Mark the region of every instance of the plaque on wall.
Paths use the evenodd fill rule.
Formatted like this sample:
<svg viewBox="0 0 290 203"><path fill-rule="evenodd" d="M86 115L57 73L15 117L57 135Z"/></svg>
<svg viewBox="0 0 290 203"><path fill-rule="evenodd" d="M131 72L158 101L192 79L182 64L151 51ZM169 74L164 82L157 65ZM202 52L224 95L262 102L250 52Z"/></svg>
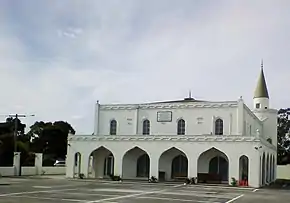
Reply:
<svg viewBox="0 0 290 203"><path fill-rule="evenodd" d="M157 112L157 122L172 122L172 112L170 111L161 111Z"/></svg>

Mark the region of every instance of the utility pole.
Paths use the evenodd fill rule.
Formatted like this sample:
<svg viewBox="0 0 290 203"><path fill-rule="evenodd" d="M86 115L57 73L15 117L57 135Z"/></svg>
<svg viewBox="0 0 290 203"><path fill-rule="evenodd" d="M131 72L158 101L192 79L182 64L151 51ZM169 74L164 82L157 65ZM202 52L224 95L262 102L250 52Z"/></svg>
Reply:
<svg viewBox="0 0 290 203"><path fill-rule="evenodd" d="M32 114L30 115L22 114L11 114L7 115L0 115L3 116L11 118L15 118L14 121L14 155L17 151L17 144L18 128L18 118L23 117L21 118L26 117L33 117L36 115ZM22 174L21 173L21 165L20 167L19 173L18 175ZM15 165L14 167L16 167ZM15 169L16 171L16 168Z"/></svg>
<svg viewBox="0 0 290 203"><path fill-rule="evenodd" d="M15 127L14 132L14 152L17 152L17 144L18 128L18 118L23 117L32 117L36 115L31 114L33 115L19 114L13 114L15 115L10 114L9 116L8 114L8 117L13 118L13 117L15 118L14 121L14 129Z"/></svg>

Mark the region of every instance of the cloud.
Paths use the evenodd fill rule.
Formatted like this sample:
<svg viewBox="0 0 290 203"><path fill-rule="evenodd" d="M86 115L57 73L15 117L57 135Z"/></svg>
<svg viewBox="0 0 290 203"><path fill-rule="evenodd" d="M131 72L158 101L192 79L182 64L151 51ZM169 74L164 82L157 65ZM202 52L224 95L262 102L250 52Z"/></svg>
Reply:
<svg viewBox="0 0 290 203"><path fill-rule="evenodd" d="M132 103L184 98L191 88L193 98L210 100L236 100L241 94L251 108L252 97L259 72L261 58L264 59L265 72L271 99L272 106L276 108L285 107L290 103L289 96L281 91L289 83L290 71L287 64L290 45L287 40L290 33L290 15L287 9L290 5L288 1L257 1L253 2L237 1L184 1L173 0L123 1L114 0L106 1L51 1L47 3L30 0L16 5L9 0L1 1L0 62L2 96L0 102L0 114L21 113L35 114L37 116L24 121L29 125L36 120L52 121L65 120L71 123L79 133L91 134L93 130L94 104L98 99L102 103Z"/></svg>

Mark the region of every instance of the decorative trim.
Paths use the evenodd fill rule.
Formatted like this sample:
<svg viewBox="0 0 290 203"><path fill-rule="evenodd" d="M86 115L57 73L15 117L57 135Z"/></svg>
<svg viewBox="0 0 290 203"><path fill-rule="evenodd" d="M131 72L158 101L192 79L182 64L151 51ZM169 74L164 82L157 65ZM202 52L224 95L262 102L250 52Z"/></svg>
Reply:
<svg viewBox="0 0 290 203"><path fill-rule="evenodd" d="M260 139L256 137L233 135L225 135L221 136L209 135L187 135L161 136L157 136L147 135L141 136L137 135L127 136L120 136L106 135L102 136L84 135L74 135L68 137L69 142L70 141L89 141L87 142L94 141L110 141L114 142L119 141L161 141L180 142L261 142L261 139Z"/></svg>
<svg viewBox="0 0 290 203"><path fill-rule="evenodd" d="M172 104L168 103L162 104L134 104L114 105L100 105L100 109L103 110L126 110L143 109L181 109L200 108L232 108L237 107L237 102L218 102L202 103L198 102L196 103L184 104L180 103Z"/></svg>

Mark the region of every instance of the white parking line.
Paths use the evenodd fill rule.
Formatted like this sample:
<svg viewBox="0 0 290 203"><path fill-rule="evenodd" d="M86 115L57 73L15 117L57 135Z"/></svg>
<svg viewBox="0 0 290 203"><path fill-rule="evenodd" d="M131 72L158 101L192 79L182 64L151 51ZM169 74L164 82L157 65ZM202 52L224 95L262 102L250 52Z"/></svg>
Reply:
<svg viewBox="0 0 290 203"><path fill-rule="evenodd" d="M45 197L29 196L25 195L22 195L18 196L11 196L14 198L28 198L32 199L47 200L52 200L63 201L78 202L84 202L85 200L72 199L62 198Z"/></svg>
<svg viewBox="0 0 290 203"><path fill-rule="evenodd" d="M44 190L36 191L22 192L10 193L0 194L0 197L12 196L19 195L31 194L44 193L56 192L63 191L77 190L77 188L73 188L69 189L55 190Z"/></svg>
<svg viewBox="0 0 290 203"><path fill-rule="evenodd" d="M160 200L171 201L186 202L192 202L205 203L209 203L210 202L208 201L209 200L197 200L181 199L171 198L155 197L150 197L146 196L142 197L136 197L139 199L151 199ZM210 203L220 203L222 202L211 202Z"/></svg>
<svg viewBox="0 0 290 203"><path fill-rule="evenodd" d="M242 195L240 195L226 202L226 203L230 203L233 202L238 199L242 197L243 195L244 197L243 193Z"/></svg>
<svg viewBox="0 0 290 203"><path fill-rule="evenodd" d="M167 189L160 190L154 191L142 192L140 193L127 195L115 197L103 199L98 200L88 201L85 203L92 203L107 202L113 200L115 200L127 198L135 197L143 195L152 194L160 192L163 192L169 189L169 188ZM177 187L183 186L183 184L181 185L177 185L173 186L174 188Z"/></svg>

